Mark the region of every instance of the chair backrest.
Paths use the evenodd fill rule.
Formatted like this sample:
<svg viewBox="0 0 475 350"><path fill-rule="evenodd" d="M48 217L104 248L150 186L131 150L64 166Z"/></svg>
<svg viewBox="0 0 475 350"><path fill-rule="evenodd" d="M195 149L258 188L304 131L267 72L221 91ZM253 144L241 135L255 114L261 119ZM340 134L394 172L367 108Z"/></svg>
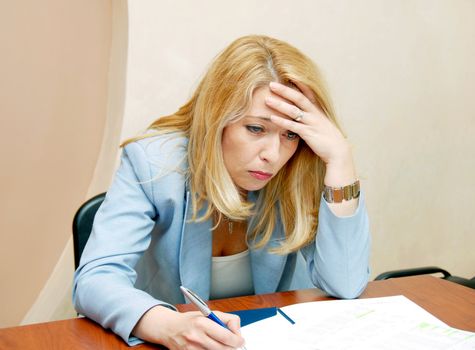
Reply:
<svg viewBox="0 0 475 350"><path fill-rule="evenodd" d="M103 201L105 197L105 193L101 193L86 201L77 211L74 217L73 222L73 236L74 254L75 268L79 267L79 262L84 248L91 233L93 223L94 219L96 213Z"/></svg>
<svg viewBox="0 0 475 350"><path fill-rule="evenodd" d="M383 280L391 278L406 277L410 276L430 274L441 273L444 279L451 277L451 274L447 271L439 267L433 266L429 266L425 267L420 267L404 269L388 271L380 274L374 280Z"/></svg>
<svg viewBox="0 0 475 350"><path fill-rule="evenodd" d="M404 269L389 271L379 274L374 280L383 280L391 278L406 277L410 276L430 274L434 274L438 273L444 275L440 278L468 287L475 289L475 277L469 279L462 277L452 275L446 270L436 266L428 266L424 267L420 267Z"/></svg>

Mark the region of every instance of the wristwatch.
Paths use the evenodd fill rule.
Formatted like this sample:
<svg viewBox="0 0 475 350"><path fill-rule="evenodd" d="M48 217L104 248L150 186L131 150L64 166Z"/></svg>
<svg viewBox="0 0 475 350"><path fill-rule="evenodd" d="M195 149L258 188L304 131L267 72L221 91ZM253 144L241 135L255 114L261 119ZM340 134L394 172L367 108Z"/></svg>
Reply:
<svg viewBox="0 0 475 350"><path fill-rule="evenodd" d="M347 201L359 197L360 193L360 183L358 179L355 182L349 185L341 187L336 187L324 186L323 192L323 196L325 200L329 203L340 203L344 200Z"/></svg>

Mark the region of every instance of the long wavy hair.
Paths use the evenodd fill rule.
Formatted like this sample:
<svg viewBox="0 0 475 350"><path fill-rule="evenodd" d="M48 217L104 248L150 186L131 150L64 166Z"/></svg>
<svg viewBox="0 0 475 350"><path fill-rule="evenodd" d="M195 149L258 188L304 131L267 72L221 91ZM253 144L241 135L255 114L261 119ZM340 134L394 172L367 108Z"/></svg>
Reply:
<svg viewBox="0 0 475 350"><path fill-rule="evenodd" d="M123 145L139 139L159 134L176 132L187 137L189 141L187 151L189 178L192 202L193 220L206 220L217 214L220 220L223 215L234 220L246 220L253 216L252 224L248 230L248 239L257 248L263 247L268 243L277 222L282 224L286 237L279 247L273 249L273 253L286 254L295 251L315 240L318 213L325 172L325 163L301 140L297 151L278 173L259 193L255 205L242 197L224 165L221 143L223 130L228 124L241 118L250 107L254 91L274 81L297 88L293 82L301 82L311 89L314 99L326 116L338 126L331 103L319 71L311 59L287 43L267 36L251 35L235 40L217 56L204 76L190 100L175 113L155 120L149 127L153 132L126 141ZM198 211L206 204L207 209L202 217L198 217Z"/></svg>

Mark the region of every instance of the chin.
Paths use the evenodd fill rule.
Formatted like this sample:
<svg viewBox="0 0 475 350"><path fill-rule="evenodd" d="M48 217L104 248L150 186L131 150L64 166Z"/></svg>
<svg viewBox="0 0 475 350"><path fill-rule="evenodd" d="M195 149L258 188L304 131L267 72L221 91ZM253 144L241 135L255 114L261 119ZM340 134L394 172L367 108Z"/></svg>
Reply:
<svg viewBox="0 0 475 350"><path fill-rule="evenodd" d="M247 191L257 191L262 189L266 186L268 182L264 182L266 183L256 184L249 184L242 186L237 186L241 189Z"/></svg>

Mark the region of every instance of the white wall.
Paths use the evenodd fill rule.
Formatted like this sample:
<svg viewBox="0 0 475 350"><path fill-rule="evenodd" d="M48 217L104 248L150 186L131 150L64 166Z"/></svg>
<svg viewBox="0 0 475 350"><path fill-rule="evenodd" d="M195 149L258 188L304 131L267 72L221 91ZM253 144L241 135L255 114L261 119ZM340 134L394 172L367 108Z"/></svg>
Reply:
<svg viewBox="0 0 475 350"><path fill-rule="evenodd" d="M126 102L122 139L134 135L157 117L174 112L190 95L210 61L220 50L237 37L252 33L267 34L290 42L313 58L326 76L340 119L353 144L359 172L366 193L373 237L372 271L374 275L388 269L426 265L440 265L453 273L468 276L475 275L475 224L472 201L475 196L475 101L474 97L475 79L475 2L458 0L448 1L370 1L252 1L165 1L143 0L129 3L129 41Z"/></svg>

